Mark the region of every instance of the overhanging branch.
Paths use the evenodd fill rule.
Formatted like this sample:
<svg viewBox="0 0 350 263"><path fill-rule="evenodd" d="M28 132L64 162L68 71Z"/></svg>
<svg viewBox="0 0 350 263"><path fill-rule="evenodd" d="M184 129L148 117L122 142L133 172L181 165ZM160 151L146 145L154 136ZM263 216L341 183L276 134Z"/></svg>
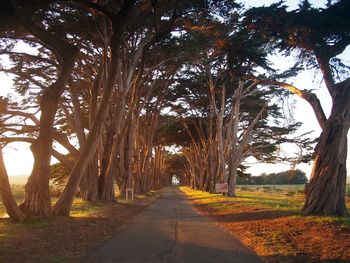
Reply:
<svg viewBox="0 0 350 263"><path fill-rule="evenodd" d="M308 102L312 108L314 112L318 122L321 128L323 129L325 128L327 119L324 112L320 102L316 95L313 93L308 91L302 90L301 90L290 84L283 82L276 81L264 79L254 79L258 84L265 85L275 86L284 88L288 90L292 93L298 96Z"/></svg>

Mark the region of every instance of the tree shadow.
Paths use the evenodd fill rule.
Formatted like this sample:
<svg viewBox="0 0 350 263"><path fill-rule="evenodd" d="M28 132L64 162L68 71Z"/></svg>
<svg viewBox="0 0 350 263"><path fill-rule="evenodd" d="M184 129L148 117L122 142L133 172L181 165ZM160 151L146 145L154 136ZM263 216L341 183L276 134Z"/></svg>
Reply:
<svg viewBox="0 0 350 263"><path fill-rule="evenodd" d="M349 261L350 260L332 259L325 260L317 259L313 258L313 254L301 253L295 256L293 255L281 255L265 256L260 258L264 261L262 262L277 263L302 263L348 263Z"/></svg>
<svg viewBox="0 0 350 263"><path fill-rule="evenodd" d="M249 221L266 220L275 219L291 215L294 213L290 213L277 211L271 210L273 211L253 211L230 214L210 214L209 216L216 221L221 222L240 222Z"/></svg>

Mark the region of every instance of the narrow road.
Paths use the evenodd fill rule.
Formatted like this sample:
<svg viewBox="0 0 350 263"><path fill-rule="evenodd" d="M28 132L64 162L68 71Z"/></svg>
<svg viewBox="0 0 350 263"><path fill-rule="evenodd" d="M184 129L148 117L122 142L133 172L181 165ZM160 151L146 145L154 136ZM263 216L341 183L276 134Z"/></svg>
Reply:
<svg viewBox="0 0 350 263"><path fill-rule="evenodd" d="M241 263L260 262L259 258L251 251L245 247L236 239L222 230L210 219L200 214L191 206L188 198L177 187L170 187L164 190L162 197L127 224L122 226L118 234L81 260L81 262L115 262L126 263L175 262L207 263L234 262Z"/></svg>

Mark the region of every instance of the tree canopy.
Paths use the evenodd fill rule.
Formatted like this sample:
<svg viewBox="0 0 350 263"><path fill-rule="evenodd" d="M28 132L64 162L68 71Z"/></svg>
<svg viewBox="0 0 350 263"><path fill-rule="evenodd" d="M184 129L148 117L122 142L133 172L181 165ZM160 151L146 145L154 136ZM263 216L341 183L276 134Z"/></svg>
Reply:
<svg viewBox="0 0 350 263"><path fill-rule="evenodd" d="M170 184L169 176L177 172L187 184L202 190L213 191L217 182L229 182L229 195L234 196L237 177L244 169L244 162L249 156L265 162L291 161L293 164L310 161L313 140L297 133L301 125L285 114L284 105L292 92L310 103L323 130L314 154L315 168L306 192L305 213L337 214L346 215L344 200L346 169L347 135L350 124L348 66L337 57L350 44L349 22L346 15L350 8L348 1L342 0L330 3L324 8L314 8L304 0L296 10L288 11L282 1L270 6L246 10L234 1L193 0L189 1L154 0L96 1L48 1L0 0L0 45L1 71L14 77L14 97L1 98L1 119L0 142L5 145L16 141L30 143L34 158L33 170L26 186L26 196L19 209L29 215L47 216L53 214L68 215L75 195L78 190L86 201L116 201L114 186L118 185L121 198L130 186L142 193ZM288 83L289 78L310 67L319 68L333 102L332 115L327 118L316 95L309 90L302 90ZM52 208L49 193L50 173L58 170L68 174L64 191ZM297 63L286 72L278 72L271 67L269 55L279 51L286 57L298 51ZM279 155L280 146L287 143L297 144L301 151L299 156L287 159ZM51 156L55 157L61 164L50 168ZM324 191L328 194L326 203L322 201Z"/></svg>

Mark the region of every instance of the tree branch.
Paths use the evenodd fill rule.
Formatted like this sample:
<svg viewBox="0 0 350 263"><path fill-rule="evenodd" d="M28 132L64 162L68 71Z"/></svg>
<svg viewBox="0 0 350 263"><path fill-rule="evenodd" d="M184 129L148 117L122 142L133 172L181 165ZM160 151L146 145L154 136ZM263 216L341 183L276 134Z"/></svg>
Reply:
<svg viewBox="0 0 350 263"><path fill-rule="evenodd" d="M323 129L325 128L327 119L324 112L320 102L316 95L313 93L308 91L302 90L301 90L290 84L283 82L269 80L259 79L255 78L257 79L254 79L258 84L275 86L284 88L288 90L292 93L307 101L310 105L312 108L314 112L318 122L321 128Z"/></svg>
<svg viewBox="0 0 350 263"><path fill-rule="evenodd" d="M333 99L334 99L337 93L337 91L335 88L335 84L333 78L331 69L329 65L329 58L326 58L320 54L322 51L321 52L315 51L316 58L319 65L327 88L332 98Z"/></svg>

